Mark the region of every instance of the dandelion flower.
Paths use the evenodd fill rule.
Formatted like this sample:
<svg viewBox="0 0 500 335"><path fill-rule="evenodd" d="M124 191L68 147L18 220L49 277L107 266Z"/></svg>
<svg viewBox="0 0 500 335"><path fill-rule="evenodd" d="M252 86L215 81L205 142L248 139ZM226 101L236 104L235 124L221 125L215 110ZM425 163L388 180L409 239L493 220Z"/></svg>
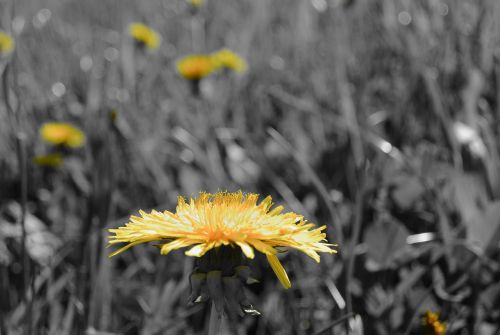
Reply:
<svg viewBox="0 0 500 335"><path fill-rule="evenodd" d="M155 31L149 27L144 24L135 22L137 23L132 23L129 27L129 34L134 40L150 49L156 49L160 46L161 42L161 38L159 34Z"/></svg>
<svg viewBox="0 0 500 335"><path fill-rule="evenodd" d="M1 30L0 31L0 56L8 54L14 50L15 44L14 40L10 35L5 32Z"/></svg>
<svg viewBox="0 0 500 335"><path fill-rule="evenodd" d="M49 154L37 156L33 158L33 162L35 165L47 167L58 167L62 165L63 163L63 158L61 154L59 153L51 153Z"/></svg>
<svg viewBox="0 0 500 335"><path fill-rule="evenodd" d="M225 48L211 54L212 59L217 69L228 69L239 73L243 73L247 71L248 66L245 60L240 56L236 53L229 49Z"/></svg>
<svg viewBox="0 0 500 335"><path fill-rule="evenodd" d="M187 1L191 6L195 7L199 7L203 5L205 1L206 0L187 0Z"/></svg>
<svg viewBox="0 0 500 335"><path fill-rule="evenodd" d="M184 78L188 80L197 81L207 76L213 72L216 68L214 63L212 57L206 55L198 54L194 54L183 57L177 61L176 66L177 72Z"/></svg>
<svg viewBox="0 0 500 335"><path fill-rule="evenodd" d="M439 314L429 310L424 313L423 319L424 333L427 335L444 335L446 331L446 324L443 322L439 320Z"/></svg>
<svg viewBox="0 0 500 335"><path fill-rule="evenodd" d="M159 246L161 254L165 255L174 250L189 247L185 255L200 258L200 266L209 265L207 276L214 270L213 264L218 264L218 270L223 274L211 273L215 277L223 275L227 268L237 268L240 263L238 256L242 254L249 259L255 258L255 250L266 255L268 262L284 288L290 288L291 284L287 274L277 256L280 247L292 248L303 252L319 263L320 259L318 252L337 253L332 244L326 243L325 226L317 227L305 220L303 216L292 212L282 213L284 207L278 206L271 210L273 199L269 196L258 204L258 194L245 194L241 191L233 193L221 192L213 194L201 192L198 198L190 198L188 203L183 197L179 197L175 214L169 211L159 212L154 210L150 213L139 211L140 216L131 216L128 225L109 230L113 235L109 237L109 245L128 243L124 247L110 254L110 258L138 244L155 241L164 242ZM210 286L209 276L205 279Z"/></svg>
<svg viewBox="0 0 500 335"><path fill-rule="evenodd" d="M45 141L54 145L58 145L73 148L82 147L85 141L85 136L81 130L71 124L58 122L49 122L42 125L39 131L41 138Z"/></svg>

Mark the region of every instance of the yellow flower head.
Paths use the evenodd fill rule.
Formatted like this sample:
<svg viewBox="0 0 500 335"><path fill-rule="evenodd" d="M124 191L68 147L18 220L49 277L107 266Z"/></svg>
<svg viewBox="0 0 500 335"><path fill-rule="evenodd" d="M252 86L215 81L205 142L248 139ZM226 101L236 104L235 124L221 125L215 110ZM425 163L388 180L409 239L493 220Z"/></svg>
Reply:
<svg viewBox="0 0 500 335"><path fill-rule="evenodd" d="M218 69L222 69L226 68L234 71L239 73L243 73L247 70L248 66L245 60L237 54L229 49L225 48L211 54L212 59L215 65Z"/></svg>
<svg viewBox="0 0 500 335"><path fill-rule="evenodd" d="M63 158L61 154L59 153L50 153L52 154L48 154L34 157L33 159L33 163L39 166L50 167L58 167L62 165L63 163Z"/></svg>
<svg viewBox="0 0 500 335"><path fill-rule="evenodd" d="M109 244L127 243L127 245L112 253L110 257L118 254L137 244L155 241L165 241L159 248L164 256L173 250L188 247L192 247L184 253L188 256L201 257L213 249L221 247L233 249L239 247L244 255L249 259L254 259L254 249L265 254L269 263L283 286L289 288L291 284L286 272L277 257L277 247L286 247L300 250L318 262L321 260L318 252L336 253L332 244L326 243L324 230L325 226L317 228L314 224L307 222L302 216L292 212L282 213L284 207L280 206L271 209L273 199L269 196L258 204L258 194L245 194L240 191L235 193L219 192L214 194L201 193L198 198L190 198L188 203L183 197L179 197L176 212L172 213L168 211L160 212L154 210L148 214L141 210L140 217L131 215L129 224L109 231L115 235L109 236Z"/></svg>
<svg viewBox="0 0 500 335"><path fill-rule="evenodd" d="M188 80L199 80L207 76L212 73L215 69L214 63L211 57L207 55L197 54L188 55L178 60L176 64L176 68L178 73L184 78Z"/></svg>
<svg viewBox="0 0 500 335"><path fill-rule="evenodd" d="M75 148L83 146L85 140L85 136L81 130L74 126L70 124L57 122L49 122L42 125L39 131L41 138L45 141L52 144L56 145L60 145L68 147Z"/></svg>
<svg viewBox="0 0 500 335"><path fill-rule="evenodd" d="M10 35L5 32L1 30L0 31L0 56L6 54L8 54L14 50L15 44L14 40Z"/></svg>
<svg viewBox="0 0 500 335"><path fill-rule="evenodd" d="M205 1L206 0L187 0L187 1L191 6L195 7L199 7L203 5Z"/></svg>
<svg viewBox="0 0 500 335"><path fill-rule="evenodd" d="M424 313L423 320L422 319L425 334L432 335L444 335L446 331L446 323L443 322L439 320L439 314L429 310Z"/></svg>
<svg viewBox="0 0 500 335"><path fill-rule="evenodd" d="M161 38L159 34L155 31L149 27L141 23L132 23L129 27L129 33L132 38L136 41L144 45L150 49L156 49L160 46L161 42Z"/></svg>

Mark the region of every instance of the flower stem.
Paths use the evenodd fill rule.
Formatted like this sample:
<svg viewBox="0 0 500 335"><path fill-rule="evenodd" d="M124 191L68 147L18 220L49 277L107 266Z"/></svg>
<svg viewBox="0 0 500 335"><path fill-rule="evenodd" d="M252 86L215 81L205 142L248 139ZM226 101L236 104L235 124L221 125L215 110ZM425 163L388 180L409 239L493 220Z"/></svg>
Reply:
<svg viewBox="0 0 500 335"><path fill-rule="evenodd" d="M209 323L209 330L208 335L220 335L221 333L221 329L222 313L218 312L215 306L215 302L213 300L212 302L211 311Z"/></svg>

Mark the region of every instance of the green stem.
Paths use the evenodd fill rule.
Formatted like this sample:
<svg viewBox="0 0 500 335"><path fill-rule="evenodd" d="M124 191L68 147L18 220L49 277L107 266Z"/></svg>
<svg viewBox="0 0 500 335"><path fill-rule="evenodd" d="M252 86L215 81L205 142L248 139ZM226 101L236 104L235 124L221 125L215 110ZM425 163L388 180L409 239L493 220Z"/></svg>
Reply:
<svg viewBox="0 0 500 335"><path fill-rule="evenodd" d="M211 311L209 323L209 330L208 335L220 335L221 333L221 328L222 314L217 311L215 306L215 302L212 301Z"/></svg>

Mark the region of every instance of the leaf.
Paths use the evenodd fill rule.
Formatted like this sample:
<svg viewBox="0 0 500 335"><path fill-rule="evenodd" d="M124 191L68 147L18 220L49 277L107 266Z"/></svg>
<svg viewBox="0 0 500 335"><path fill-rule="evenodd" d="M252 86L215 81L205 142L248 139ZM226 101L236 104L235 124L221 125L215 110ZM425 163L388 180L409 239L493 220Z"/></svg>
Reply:
<svg viewBox="0 0 500 335"><path fill-rule="evenodd" d="M401 176L401 178L397 181L397 185L391 195L393 200L397 205L400 209L406 210L410 209L422 196L425 190L423 186L419 180L415 177Z"/></svg>
<svg viewBox="0 0 500 335"><path fill-rule="evenodd" d="M461 219L467 228L467 232L477 229L474 218L480 215L482 211L482 204L487 203L487 192L485 183L483 177L479 174L475 174L471 173L465 174L458 171L450 171L449 182L450 188L449 201L452 205L460 214ZM450 246L451 237L451 228L448 215L444 211L444 207L437 205L442 236L444 240L447 253L446 255L452 269L456 266L456 258L452 258Z"/></svg>
<svg viewBox="0 0 500 335"><path fill-rule="evenodd" d="M228 171L233 180L234 180L241 185L245 185L249 186L255 184L257 180L260 175L260 167L253 161L249 158L243 147L239 146L238 144L233 141L226 141L225 146L227 157L226 163Z"/></svg>
<svg viewBox="0 0 500 335"><path fill-rule="evenodd" d="M485 205L484 209L477 212L475 217L468 222L467 227L467 241L478 247L483 251L487 251L496 247L498 247L498 241L500 237L500 200L492 202Z"/></svg>
<svg viewBox="0 0 500 335"><path fill-rule="evenodd" d="M41 265L47 265L56 252L62 244L61 240L49 230L45 223L31 213L26 211L25 224L27 236L26 237L26 248L31 258ZM14 238L20 242L22 237L22 227L19 223L14 225L6 222L0 221L0 233L4 237ZM8 213L14 218L14 222L18 223L21 222L22 210L21 205L16 202L12 202L7 205Z"/></svg>
<svg viewBox="0 0 500 335"><path fill-rule="evenodd" d="M367 259L366 266L368 270L375 271L386 269L394 265L394 262L405 248L407 247L406 240L409 234L408 230L403 225L399 224L392 220L388 220L386 221L378 221L367 228L364 234L364 241L367 245Z"/></svg>
<svg viewBox="0 0 500 335"><path fill-rule="evenodd" d="M2 234L2 221L0 221L0 261L0 265L5 266L11 265L10 264L12 260L12 254L10 253L4 240L4 235Z"/></svg>
<svg viewBox="0 0 500 335"><path fill-rule="evenodd" d="M481 204L487 202L487 195L486 186L481 175L477 174L465 174L455 171L450 174L451 200L466 225L470 225L482 211Z"/></svg>
<svg viewBox="0 0 500 335"><path fill-rule="evenodd" d="M491 311L496 308L494 307L498 305L498 301L500 301L500 283L495 283L497 284L488 285L482 293L481 291L480 298L481 302L485 308L487 310Z"/></svg>

